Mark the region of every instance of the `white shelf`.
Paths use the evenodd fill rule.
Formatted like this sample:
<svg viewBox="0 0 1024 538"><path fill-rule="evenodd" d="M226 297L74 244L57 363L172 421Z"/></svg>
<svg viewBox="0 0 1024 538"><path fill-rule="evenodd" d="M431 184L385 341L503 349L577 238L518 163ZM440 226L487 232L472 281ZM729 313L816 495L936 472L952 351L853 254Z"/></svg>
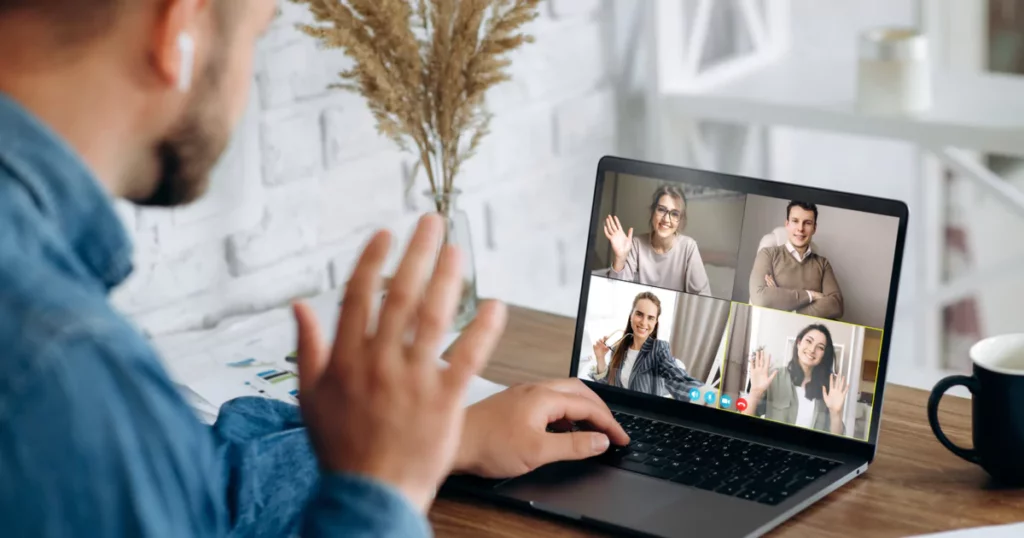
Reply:
<svg viewBox="0 0 1024 538"><path fill-rule="evenodd" d="M1024 78L1010 75L962 73L936 71L933 76L933 107L929 112L913 117L886 117L863 114L856 109L856 62L852 60L787 57L722 83L706 91L692 92L663 88L660 96L666 107L664 113L688 118L761 125L780 125L902 140L933 148L949 146L1024 157Z"/></svg>

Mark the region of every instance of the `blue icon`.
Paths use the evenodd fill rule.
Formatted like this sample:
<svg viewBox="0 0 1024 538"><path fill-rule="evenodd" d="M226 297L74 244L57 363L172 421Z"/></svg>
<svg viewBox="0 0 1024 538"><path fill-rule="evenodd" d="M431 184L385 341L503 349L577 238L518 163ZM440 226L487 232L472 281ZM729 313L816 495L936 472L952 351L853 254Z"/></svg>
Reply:
<svg viewBox="0 0 1024 538"><path fill-rule="evenodd" d="M707 391L704 396L706 403L713 405L715 403L716 397L716 393L712 391Z"/></svg>
<svg viewBox="0 0 1024 538"><path fill-rule="evenodd" d="M689 395L692 401L699 401L701 397L701 393L699 389L695 388L690 390Z"/></svg>
<svg viewBox="0 0 1024 538"><path fill-rule="evenodd" d="M720 404L723 409L727 409L731 407L731 397L727 395L723 395L720 399Z"/></svg>

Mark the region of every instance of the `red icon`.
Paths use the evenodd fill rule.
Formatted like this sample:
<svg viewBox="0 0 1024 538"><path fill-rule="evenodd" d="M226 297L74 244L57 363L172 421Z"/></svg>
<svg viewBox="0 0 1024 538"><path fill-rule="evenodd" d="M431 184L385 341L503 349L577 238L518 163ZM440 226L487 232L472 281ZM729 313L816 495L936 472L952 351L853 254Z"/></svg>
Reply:
<svg viewBox="0 0 1024 538"><path fill-rule="evenodd" d="M743 398L739 398L736 403L736 409L741 412L745 411L747 409L748 405L747 401Z"/></svg>

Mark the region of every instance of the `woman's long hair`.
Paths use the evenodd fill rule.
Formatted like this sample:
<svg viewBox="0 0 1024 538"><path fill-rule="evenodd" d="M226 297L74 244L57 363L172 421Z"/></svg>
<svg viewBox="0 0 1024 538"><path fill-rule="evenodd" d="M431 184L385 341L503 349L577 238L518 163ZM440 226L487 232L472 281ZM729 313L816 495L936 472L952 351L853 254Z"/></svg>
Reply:
<svg viewBox="0 0 1024 538"><path fill-rule="evenodd" d="M828 328L819 324L814 324L806 327L798 334L794 344L793 354L788 366L788 371L795 386L800 386L804 381L804 373L798 357L800 343L809 331L819 331L825 336L826 342L822 360L811 372L811 378L806 388L805 395L810 400L823 399L825 388L829 386L830 376L833 371L835 360L833 340Z"/></svg>
<svg viewBox="0 0 1024 538"><path fill-rule="evenodd" d="M625 358L627 349L630 347L633 333L631 319L637 305L640 300L646 299L652 302L657 307L658 313L658 318L660 318L661 308L661 303L657 296L647 290L637 295L634 300L628 317L623 337L620 341L613 354L609 367L609 379L614 383L617 378L618 372ZM659 322L648 337L648 339L657 339Z"/></svg>

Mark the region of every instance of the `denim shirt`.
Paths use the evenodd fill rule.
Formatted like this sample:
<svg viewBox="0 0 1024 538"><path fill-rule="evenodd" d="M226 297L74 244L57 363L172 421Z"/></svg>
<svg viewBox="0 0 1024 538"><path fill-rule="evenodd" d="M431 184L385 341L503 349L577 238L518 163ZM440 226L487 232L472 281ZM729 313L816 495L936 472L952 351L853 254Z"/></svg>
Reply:
<svg viewBox="0 0 1024 538"><path fill-rule="evenodd" d="M107 193L69 146L25 109L0 92L0 535L41 537L78 535L206 537L236 535L282 535L301 530L304 536L431 536L427 520L396 490L364 477L319 470L296 408L265 400L228 402L214 427L202 424L178 392L148 341L108 303L108 293L131 273L131 245Z"/></svg>

